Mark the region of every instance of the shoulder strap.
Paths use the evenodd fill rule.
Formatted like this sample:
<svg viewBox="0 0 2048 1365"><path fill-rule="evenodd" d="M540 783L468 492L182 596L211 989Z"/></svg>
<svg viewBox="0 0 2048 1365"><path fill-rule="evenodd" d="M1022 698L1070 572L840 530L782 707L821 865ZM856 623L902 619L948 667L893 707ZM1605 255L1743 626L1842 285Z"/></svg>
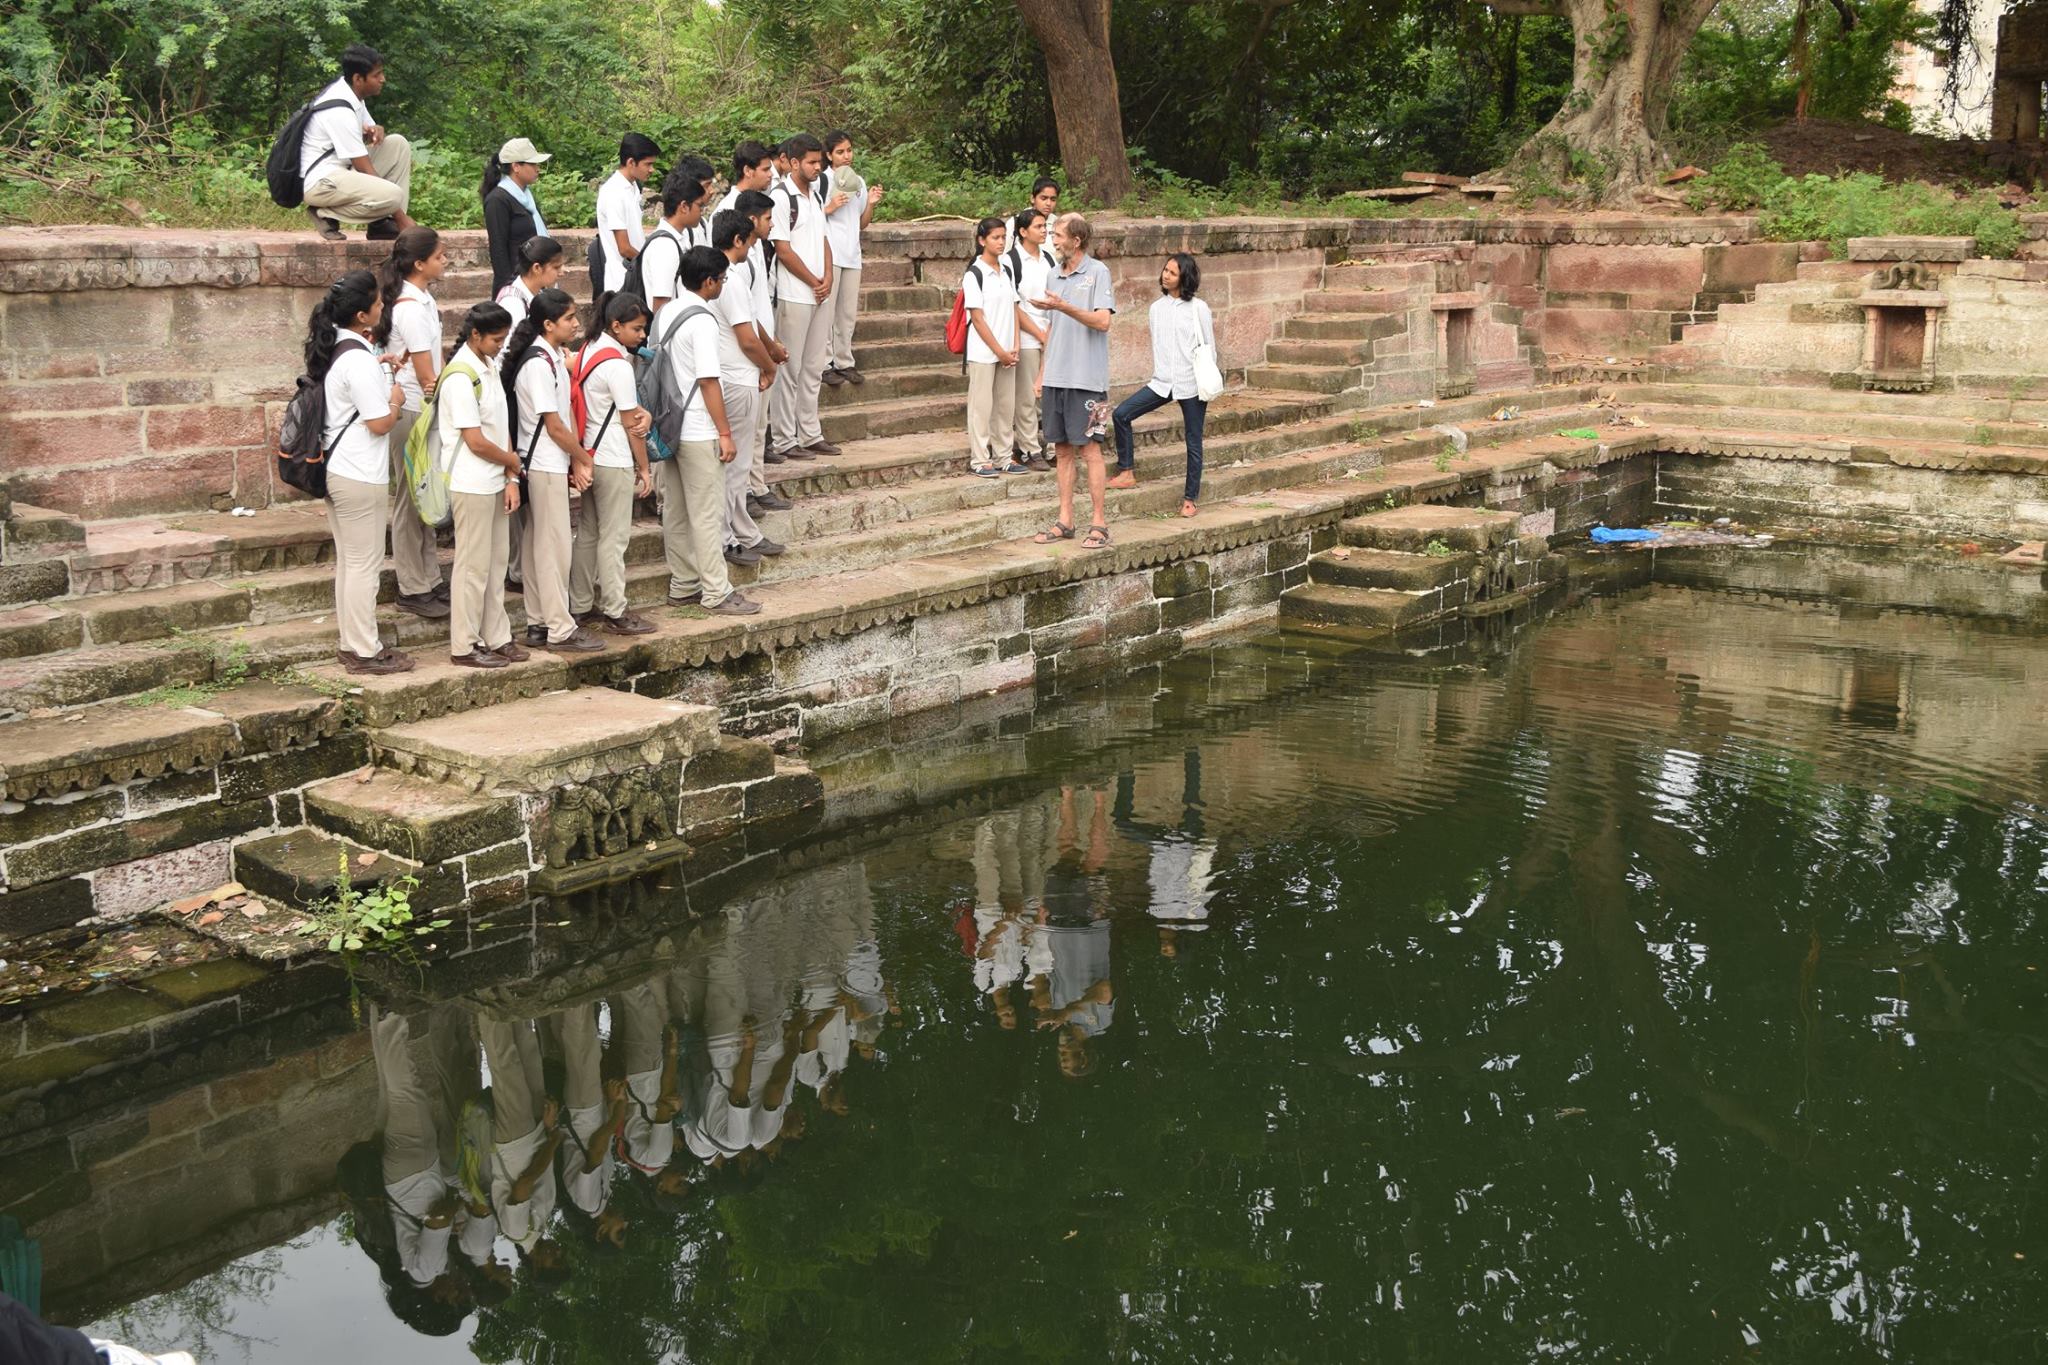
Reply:
<svg viewBox="0 0 2048 1365"><path fill-rule="evenodd" d="M466 365L451 360L442 372L443 383L450 374L459 374L467 376L472 382L479 407L479 417L481 421L481 398L483 391L483 379L475 370ZM448 450L440 456L440 465L444 472L452 468L453 458L456 448L456 444L451 442ZM438 430L438 412L436 421Z"/></svg>

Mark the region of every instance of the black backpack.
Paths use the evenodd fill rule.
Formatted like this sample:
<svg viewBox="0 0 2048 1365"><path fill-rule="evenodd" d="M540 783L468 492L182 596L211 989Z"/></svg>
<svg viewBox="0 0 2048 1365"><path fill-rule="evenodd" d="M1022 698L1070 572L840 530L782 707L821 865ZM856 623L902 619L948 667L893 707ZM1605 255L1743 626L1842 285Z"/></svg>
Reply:
<svg viewBox="0 0 2048 1365"><path fill-rule="evenodd" d="M602 241L606 229L599 229L589 242L586 253L586 264L592 284L593 296L593 304L604 292L604 283L606 276L606 259Z"/></svg>
<svg viewBox="0 0 2048 1365"><path fill-rule="evenodd" d="M266 179L271 198L280 208L297 208L303 206L305 182L299 169L307 125L313 115L330 109L350 106L350 101L341 98L304 105L288 119L273 144L266 162ZM314 163L335 155L331 148Z"/></svg>
<svg viewBox="0 0 2048 1365"><path fill-rule="evenodd" d="M324 381L301 375L297 382L297 391L288 404L280 422L277 452L279 478L286 484L318 499L327 495L327 455L361 414L352 414L337 433L331 446L323 440L327 411ZM350 343L367 351L371 348L357 337L343 337L336 343L335 358Z"/></svg>

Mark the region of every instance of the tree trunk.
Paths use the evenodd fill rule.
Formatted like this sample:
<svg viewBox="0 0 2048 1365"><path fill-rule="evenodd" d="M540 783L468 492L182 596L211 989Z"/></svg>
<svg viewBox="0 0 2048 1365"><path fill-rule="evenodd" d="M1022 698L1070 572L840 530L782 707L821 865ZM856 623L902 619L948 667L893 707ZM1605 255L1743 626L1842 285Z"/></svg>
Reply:
<svg viewBox="0 0 2048 1365"><path fill-rule="evenodd" d="M1019 10L1044 54L1062 161L1070 184L1113 208L1130 193L1134 185L1123 134L1118 86L1110 49L1110 0L1017 0Z"/></svg>
<svg viewBox="0 0 2048 1365"><path fill-rule="evenodd" d="M1657 184L1670 162L1661 145L1673 88L1685 52L1717 0L1493 0L1492 7L1502 12L1560 14L1570 19L1574 30L1574 88L1549 124L1519 149L1504 170L1587 186L1604 204L1628 205L1638 189Z"/></svg>

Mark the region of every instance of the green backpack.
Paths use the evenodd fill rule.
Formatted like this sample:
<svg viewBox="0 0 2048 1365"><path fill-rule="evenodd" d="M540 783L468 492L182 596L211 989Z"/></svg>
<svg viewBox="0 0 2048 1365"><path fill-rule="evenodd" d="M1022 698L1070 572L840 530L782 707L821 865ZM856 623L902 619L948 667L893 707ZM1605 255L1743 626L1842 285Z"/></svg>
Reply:
<svg viewBox="0 0 2048 1365"><path fill-rule="evenodd" d="M454 445L444 449L439 438L437 401L429 398L423 403L420 416L408 436L403 459L404 481L416 513L425 525L436 530L444 529L452 523L452 505L449 488ZM483 378L467 365L451 364L444 369L439 383L445 385L450 375L459 374L469 377L475 389L480 408Z"/></svg>

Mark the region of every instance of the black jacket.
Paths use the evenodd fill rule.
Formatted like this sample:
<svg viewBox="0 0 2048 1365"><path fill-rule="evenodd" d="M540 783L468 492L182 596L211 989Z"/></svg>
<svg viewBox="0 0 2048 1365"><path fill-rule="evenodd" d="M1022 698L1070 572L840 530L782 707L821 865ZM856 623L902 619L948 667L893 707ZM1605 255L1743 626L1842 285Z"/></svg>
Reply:
<svg viewBox="0 0 2048 1365"><path fill-rule="evenodd" d="M484 201L484 216L493 274L492 295L520 274L518 252L525 242L538 235L533 215L522 203L501 185L493 188Z"/></svg>

